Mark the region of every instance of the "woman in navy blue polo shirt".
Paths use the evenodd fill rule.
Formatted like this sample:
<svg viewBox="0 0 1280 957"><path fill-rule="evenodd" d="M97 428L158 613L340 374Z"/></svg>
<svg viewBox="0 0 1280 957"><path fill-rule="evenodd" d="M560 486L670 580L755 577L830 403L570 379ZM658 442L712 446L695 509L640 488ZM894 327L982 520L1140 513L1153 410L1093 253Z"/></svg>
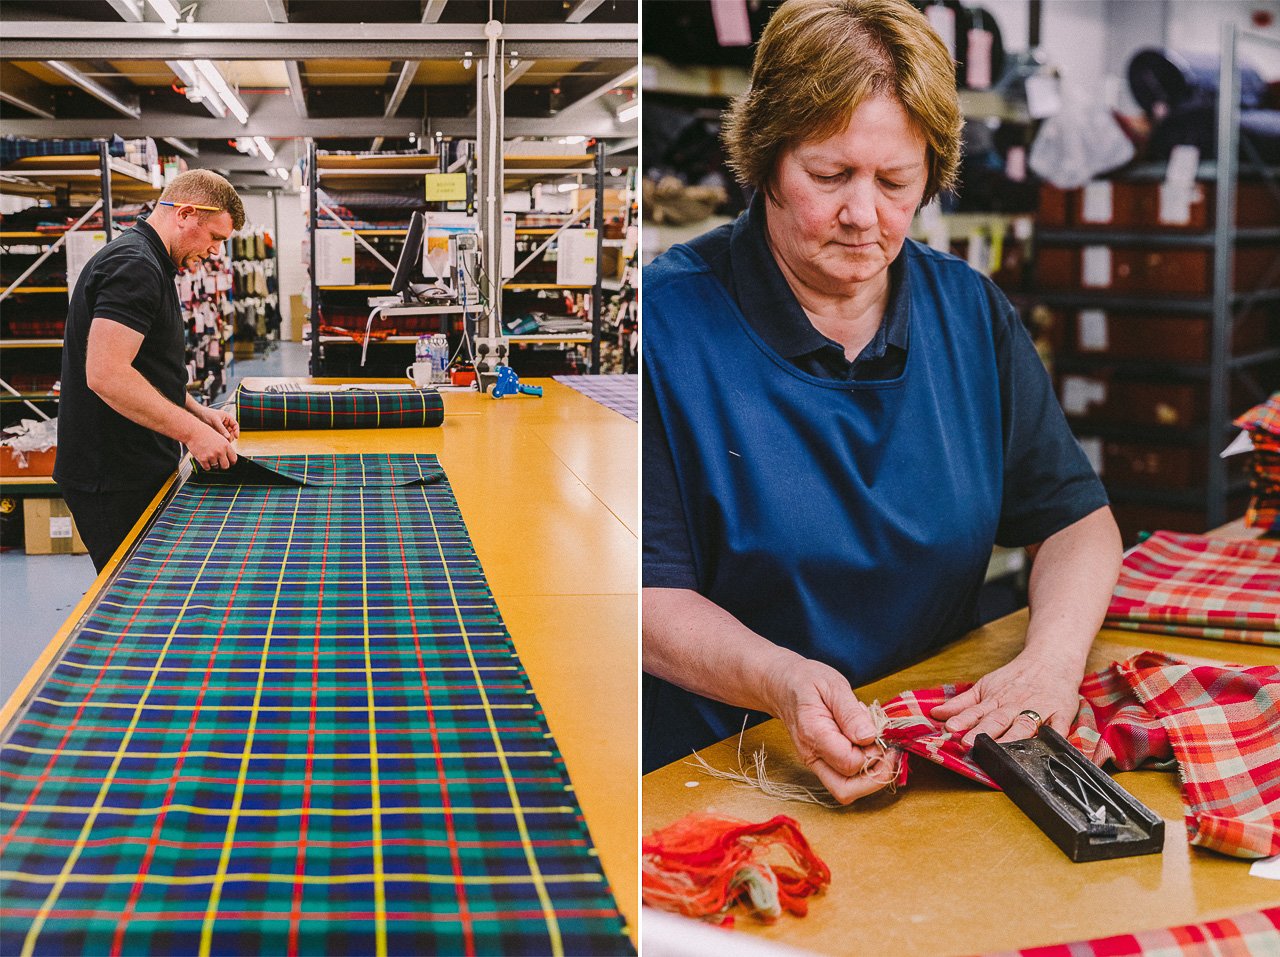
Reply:
<svg viewBox="0 0 1280 957"><path fill-rule="evenodd" d="M1077 687L1118 571L1121 543L1101 485L1069 431L1049 381L1016 312L991 282L961 261L906 239L915 210L955 181L962 125L950 55L922 15L903 0L789 0L774 14L757 49L750 90L731 107L724 132L732 167L757 194L739 220L671 250L644 271L644 749L647 770L740 730L745 711L782 718L801 757L836 798L847 803L884 785L884 776L858 773L876 751L871 715L850 688L898 669L974 627L977 597L993 544L1028 547L1033 554L1026 647L1016 658L934 713L953 730L1004 738L1029 737L1044 722L1065 733L1077 709Z"/></svg>

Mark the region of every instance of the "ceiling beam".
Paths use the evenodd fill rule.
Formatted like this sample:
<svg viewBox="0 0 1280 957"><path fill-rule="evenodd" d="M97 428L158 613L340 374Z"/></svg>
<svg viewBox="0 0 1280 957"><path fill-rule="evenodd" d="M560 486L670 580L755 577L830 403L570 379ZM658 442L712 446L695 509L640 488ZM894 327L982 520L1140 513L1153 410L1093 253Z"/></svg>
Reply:
<svg viewBox="0 0 1280 957"><path fill-rule="evenodd" d="M438 23L441 16L444 10L447 0L425 0L422 10L422 23Z"/></svg>
<svg viewBox="0 0 1280 957"><path fill-rule="evenodd" d="M0 62L0 99L24 110L47 119L54 119L55 98L52 88L25 71L14 65L6 62Z"/></svg>
<svg viewBox="0 0 1280 957"><path fill-rule="evenodd" d="M144 20L143 4L142 0L106 0L122 20L130 22L140 22Z"/></svg>
<svg viewBox="0 0 1280 957"><path fill-rule="evenodd" d="M285 23L289 22L288 15L285 6L284 0L264 0L269 15L272 21L278 23Z"/></svg>
<svg viewBox="0 0 1280 957"><path fill-rule="evenodd" d="M603 0L577 0L566 17L566 23L581 23L588 17L602 4Z"/></svg>
<svg viewBox="0 0 1280 957"><path fill-rule="evenodd" d="M126 138L177 136L186 139L228 139L258 135L279 139L308 136L319 138L346 138L383 136L401 138L421 132L421 121L417 119L388 119L380 117L300 118L289 109L288 114L258 111L251 116L248 124L243 126L231 116L224 119L148 110L141 119L133 120L121 118L33 120L4 119L5 133L18 137L79 139L116 135ZM468 126L474 135L474 120Z"/></svg>
<svg viewBox="0 0 1280 957"><path fill-rule="evenodd" d="M590 91L570 104L561 108L558 115L563 115L568 112L578 110L614 89L628 84L636 79L638 75L638 70L637 66L631 66L625 71Z"/></svg>
<svg viewBox="0 0 1280 957"><path fill-rule="evenodd" d="M305 118L309 115L306 102L305 93L302 83L298 62L294 60L286 60L285 65L288 76L291 101L298 117Z"/></svg>
<svg viewBox="0 0 1280 957"><path fill-rule="evenodd" d="M134 95L119 95L83 73L73 66L60 60L49 60L46 65L78 87L124 115L136 120L142 112L138 104L138 98Z"/></svg>
<svg viewBox="0 0 1280 957"><path fill-rule="evenodd" d="M18 108L47 120L57 119L55 114L37 106L15 93L0 89L0 100ZM6 119L6 125L11 121Z"/></svg>
<svg viewBox="0 0 1280 957"><path fill-rule="evenodd" d="M242 23L180 23L175 31L160 23L138 23L5 20L5 43L0 49L0 60L94 59L131 60L207 59L218 60L301 60L319 58L410 60L459 58L468 50L479 50L486 41L482 24L345 23L341 24L260 23L247 33ZM504 26L503 39L531 59L566 57L635 59L638 45L637 24L555 24L512 24Z"/></svg>
<svg viewBox="0 0 1280 957"><path fill-rule="evenodd" d="M400 72L393 90L387 100L384 110L384 118L394 117L412 85L419 66L418 61L409 61L400 64ZM369 149L376 152L381 147L384 137L379 134Z"/></svg>
<svg viewBox="0 0 1280 957"><path fill-rule="evenodd" d="M178 138L167 136L162 138L162 141L170 145L180 152L193 158L198 158L199 154L199 149Z"/></svg>

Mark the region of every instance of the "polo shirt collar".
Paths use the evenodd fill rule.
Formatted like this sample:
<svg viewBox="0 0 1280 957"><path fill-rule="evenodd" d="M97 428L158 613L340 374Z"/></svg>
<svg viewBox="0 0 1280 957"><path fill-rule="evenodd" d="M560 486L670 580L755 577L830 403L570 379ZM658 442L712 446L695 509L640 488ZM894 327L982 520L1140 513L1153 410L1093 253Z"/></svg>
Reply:
<svg viewBox="0 0 1280 957"><path fill-rule="evenodd" d="M134 228L149 242L161 262L168 270L170 274L174 275L178 274L178 268L173 262L164 242L153 227L141 216L137 221Z"/></svg>
<svg viewBox="0 0 1280 957"><path fill-rule="evenodd" d="M762 320L757 330L773 350L788 360L831 346L843 348L814 328L785 278L769 246L766 230L766 209L763 190L758 190L747 212L735 221L730 241L730 252L736 298ZM883 320L874 337L861 352L855 363L884 357L889 345L906 352L908 345L910 295L905 292L909 257L901 251L890 267L890 295Z"/></svg>

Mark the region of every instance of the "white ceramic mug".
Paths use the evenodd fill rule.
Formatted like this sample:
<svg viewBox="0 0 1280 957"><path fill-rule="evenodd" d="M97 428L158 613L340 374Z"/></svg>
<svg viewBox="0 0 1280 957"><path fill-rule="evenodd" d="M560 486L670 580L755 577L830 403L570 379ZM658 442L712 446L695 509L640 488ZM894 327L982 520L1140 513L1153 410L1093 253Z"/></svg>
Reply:
<svg viewBox="0 0 1280 957"><path fill-rule="evenodd" d="M405 376L413 381L416 387L421 388L433 384L434 380L432 361L417 361L405 369Z"/></svg>

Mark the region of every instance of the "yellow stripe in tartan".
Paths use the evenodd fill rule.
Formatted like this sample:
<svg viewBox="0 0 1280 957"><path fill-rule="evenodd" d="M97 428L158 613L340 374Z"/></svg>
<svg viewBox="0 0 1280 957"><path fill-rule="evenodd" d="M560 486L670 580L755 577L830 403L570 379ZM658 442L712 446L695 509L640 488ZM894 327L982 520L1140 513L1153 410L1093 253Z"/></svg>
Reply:
<svg viewBox="0 0 1280 957"><path fill-rule="evenodd" d="M59 701L38 696L32 700L62 708L79 708L84 706L101 709L120 708L133 708L139 711L171 711L190 712L190 705L150 705L73 700ZM308 707L273 706L226 706L218 705L218 713L230 713L247 712L254 716L261 713L278 713L282 714L299 713L309 714L312 709ZM368 713L370 706L324 706L313 709L318 713ZM433 711L458 711L487 710L491 707L487 704L474 705L433 705ZM377 710L382 712L397 713L403 712L420 713L425 711L425 706L386 706L378 705ZM532 704L493 705L492 709L521 711L534 709ZM523 694L531 696L532 692L526 689ZM263 669L263 675L273 669Z"/></svg>
<svg viewBox="0 0 1280 957"><path fill-rule="evenodd" d="M375 878L375 874L346 874L326 876L261 873L230 873L225 877L227 881L316 886L325 886L368 883ZM475 886L520 885L529 883L529 878L516 875L477 876L448 874L444 875L411 872L387 874L384 879L396 883L418 883L448 885L462 884ZM134 874L77 874L74 879L75 883L96 885L131 884L140 880L144 884L163 886L196 886L210 883L216 878L212 875L163 876L148 873L144 878ZM581 873L549 875L542 879L549 883L578 884L597 884L605 882L602 874ZM0 871L0 879L19 881L31 884L51 883L55 875L35 874L19 871Z"/></svg>
<svg viewBox="0 0 1280 957"><path fill-rule="evenodd" d="M128 728L122 738L79 835L58 876L32 923L24 940L22 957L31 957L44 926L83 851L96 819L101 810L121 762L128 754L128 744L141 717L141 709L135 711ZM201 577L198 573L193 579L183 606L175 617L171 635L156 657L156 665L148 682L147 690L139 701L139 706L143 703L156 682L161 663L167 653L174 634L178 631L188 601L194 593ZM209 556L215 551L240 493L239 487L228 501L227 509L209 548Z"/></svg>
<svg viewBox="0 0 1280 957"><path fill-rule="evenodd" d="M135 808L117 808L103 805L98 812L127 817L142 817L179 811L205 817L285 818L303 814L303 808L256 809L251 811L235 808L219 809L175 803ZM6 803L0 805L5 810L21 811L26 808L40 813L82 814L93 809L80 806ZM374 811L373 807L324 809L318 810L314 806L310 812L323 817L356 817L367 816ZM384 809L383 813L400 814L429 814L446 813L444 806L404 806ZM480 815L502 815L512 813L512 809L505 807L480 807L452 806L453 812ZM527 810L550 814L577 813L572 806L531 806Z"/></svg>
<svg viewBox="0 0 1280 957"><path fill-rule="evenodd" d="M265 668L269 653L276 612L273 604L280 596L289 562L289 554L302 500L302 487L295 491L295 503L284 553L280 561L280 573L260 657L258 679L231 810L218 865L202 927L199 950L200 957L209 957L211 950L212 930L228 868L250 763L259 707L266 679Z"/></svg>
<svg viewBox="0 0 1280 957"><path fill-rule="evenodd" d="M361 577L365 659L369 749L372 810L375 916L375 945L378 957L387 957L386 901L384 875L376 718L377 708L375 704L369 631L369 607L367 570ZM366 536L364 498L363 493L360 497L360 520L361 568L366 569ZM364 456L360 460L363 477Z"/></svg>
<svg viewBox="0 0 1280 957"><path fill-rule="evenodd" d="M33 754L41 754L94 757L111 757L117 752L112 751L73 749L40 748L16 744L7 744L5 748ZM242 757L240 753L202 750L186 751L134 752L126 756L137 758L177 758L185 754L191 757L204 757L230 759ZM429 760L433 760L437 757L467 759L496 757L496 753L491 751L431 751L427 752L400 752L396 757ZM353 750L331 753L316 752L314 758L333 760L365 756ZM520 757L544 757L552 755L550 751L508 751L504 754ZM305 754L279 754L267 756L273 761L305 760Z"/></svg>
<svg viewBox="0 0 1280 957"><path fill-rule="evenodd" d="M500 763L525 856L543 912L553 957L563 957L564 950L556 913L551 901L533 849L516 788L507 760L503 752L503 744L491 711L482 678L477 668L475 675L476 688L484 703L492 740ZM425 487L419 486L423 501L434 534L449 592L456 605L456 595L449 567L439 535L434 513ZM455 611L469 661L475 667L476 661L466 624L461 611Z"/></svg>

